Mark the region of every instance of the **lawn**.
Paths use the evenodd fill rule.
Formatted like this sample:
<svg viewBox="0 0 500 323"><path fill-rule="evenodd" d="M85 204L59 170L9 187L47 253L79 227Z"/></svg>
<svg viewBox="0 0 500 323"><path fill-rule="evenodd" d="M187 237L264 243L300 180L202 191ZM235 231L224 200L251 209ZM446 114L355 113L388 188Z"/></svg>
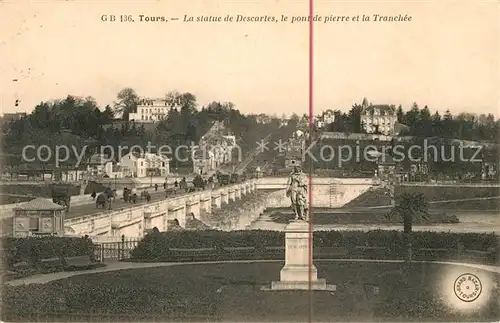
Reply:
<svg viewBox="0 0 500 323"><path fill-rule="evenodd" d="M499 206L499 199L476 200L466 200L466 199L492 197L499 197L498 188L494 187L463 187L437 186L433 187L425 186L400 186L396 188L396 197L402 192L415 193L423 193L428 201L431 202L431 208L436 210L440 209L469 210L498 210ZM384 188L372 188L346 204L342 208L363 207L368 207L390 205L390 200L388 190ZM444 201L447 200L453 200L452 202L442 203L432 203L436 201ZM462 199L467 201L454 201Z"/></svg>
<svg viewBox="0 0 500 323"><path fill-rule="evenodd" d="M449 269L450 265L429 264L406 264L338 262L317 262L318 276L337 286L337 292L324 292L292 291L288 292L262 291L261 287L279 278L279 272L283 264L279 262L266 263L214 264L203 264L135 269L77 276L43 285L32 285L3 288L3 321L204 321L249 322L308 321L311 308L314 321L495 321L499 314L495 306L495 297L489 297L489 302L473 313L462 313L448 307L438 292L440 272ZM454 270L468 272L472 269L454 266ZM480 271L482 276L491 274Z"/></svg>
<svg viewBox="0 0 500 323"><path fill-rule="evenodd" d="M390 209L353 209L349 210L345 209L333 209L329 210L321 209L313 209L311 220L314 225L327 225L336 224L340 225L353 224L402 224L402 220L400 218L396 217L387 218L386 215ZM414 224L416 225L423 224L421 225L452 223L459 223L459 219L453 214L448 214L441 212L431 211L430 213L429 222L420 218L414 218ZM267 211L270 217L273 222L286 224L294 219L294 214L291 210L281 209L268 209Z"/></svg>

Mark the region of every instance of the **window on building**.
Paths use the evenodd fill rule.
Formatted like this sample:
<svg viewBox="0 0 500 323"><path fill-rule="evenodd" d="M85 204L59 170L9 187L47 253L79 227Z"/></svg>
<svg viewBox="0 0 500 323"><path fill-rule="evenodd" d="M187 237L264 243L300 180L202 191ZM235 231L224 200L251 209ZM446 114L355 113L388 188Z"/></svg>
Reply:
<svg viewBox="0 0 500 323"><path fill-rule="evenodd" d="M32 231L39 231L39 218L30 218L29 223L29 230Z"/></svg>
<svg viewBox="0 0 500 323"><path fill-rule="evenodd" d="M143 162L141 160L141 166L143 166Z"/></svg>

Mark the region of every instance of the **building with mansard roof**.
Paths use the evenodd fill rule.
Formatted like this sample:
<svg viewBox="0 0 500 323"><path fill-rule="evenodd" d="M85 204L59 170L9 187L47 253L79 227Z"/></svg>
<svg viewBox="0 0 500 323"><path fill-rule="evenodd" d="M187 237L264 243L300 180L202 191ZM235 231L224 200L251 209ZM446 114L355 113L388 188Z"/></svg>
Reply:
<svg viewBox="0 0 500 323"><path fill-rule="evenodd" d="M364 100L362 106L361 119L361 123L363 128L366 133L374 134L393 135L395 134L395 125L397 121L396 108L394 105L373 105Z"/></svg>
<svg viewBox="0 0 500 323"><path fill-rule="evenodd" d="M160 121L166 119L169 111L173 108L177 108L177 104L173 104L165 98L141 98L138 104L137 109L135 113L130 113L129 120L133 120L139 123L152 123Z"/></svg>

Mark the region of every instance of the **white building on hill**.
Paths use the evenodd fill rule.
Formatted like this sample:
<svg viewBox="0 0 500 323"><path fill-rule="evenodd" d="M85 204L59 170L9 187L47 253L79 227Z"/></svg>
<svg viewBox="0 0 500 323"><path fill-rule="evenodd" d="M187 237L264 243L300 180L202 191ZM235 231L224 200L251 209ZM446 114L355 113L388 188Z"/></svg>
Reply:
<svg viewBox="0 0 500 323"><path fill-rule="evenodd" d="M164 98L150 99L144 98L140 100L140 101L137 107L137 113L130 113L129 120L133 120L136 122L152 123L167 119L168 113L172 107L170 103Z"/></svg>
<svg viewBox="0 0 500 323"><path fill-rule="evenodd" d="M141 178L146 177L166 177L170 172L170 159L165 156L149 153L141 154L130 152L121 158L120 165L126 167L130 169L133 177Z"/></svg>
<svg viewBox="0 0 500 323"><path fill-rule="evenodd" d="M361 115L361 123L363 128L367 133L372 134L376 134L391 135L395 134L395 125L397 121L396 110L395 106L387 105L369 105L364 102L363 109Z"/></svg>
<svg viewBox="0 0 500 323"><path fill-rule="evenodd" d="M315 125L318 129L322 129L327 126L331 124L335 121L335 115L333 110L328 109L320 114L322 115L314 116L313 121Z"/></svg>

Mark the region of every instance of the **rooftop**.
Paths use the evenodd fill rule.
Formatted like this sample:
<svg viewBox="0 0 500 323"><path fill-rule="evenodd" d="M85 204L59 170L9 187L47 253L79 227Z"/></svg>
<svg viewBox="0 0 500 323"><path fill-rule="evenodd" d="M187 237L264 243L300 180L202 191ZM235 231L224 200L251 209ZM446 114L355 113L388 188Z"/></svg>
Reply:
<svg viewBox="0 0 500 323"><path fill-rule="evenodd" d="M19 206L15 208L14 207L14 211L18 210L33 211L52 211L61 210L65 209L65 207L58 204L54 203L51 201L44 198L36 198Z"/></svg>
<svg viewBox="0 0 500 323"><path fill-rule="evenodd" d="M168 106L167 101L165 98L141 98L138 103L139 106L153 106L155 105Z"/></svg>
<svg viewBox="0 0 500 323"><path fill-rule="evenodd" d="M376 110L380 111L381 113L386 112L390 114L394 114L396 111L396 107L392 105L382 104L380 105L369 105L369 106L364 108L363 110L363 114L367 114L369 113L373 114Z"/></svg>

